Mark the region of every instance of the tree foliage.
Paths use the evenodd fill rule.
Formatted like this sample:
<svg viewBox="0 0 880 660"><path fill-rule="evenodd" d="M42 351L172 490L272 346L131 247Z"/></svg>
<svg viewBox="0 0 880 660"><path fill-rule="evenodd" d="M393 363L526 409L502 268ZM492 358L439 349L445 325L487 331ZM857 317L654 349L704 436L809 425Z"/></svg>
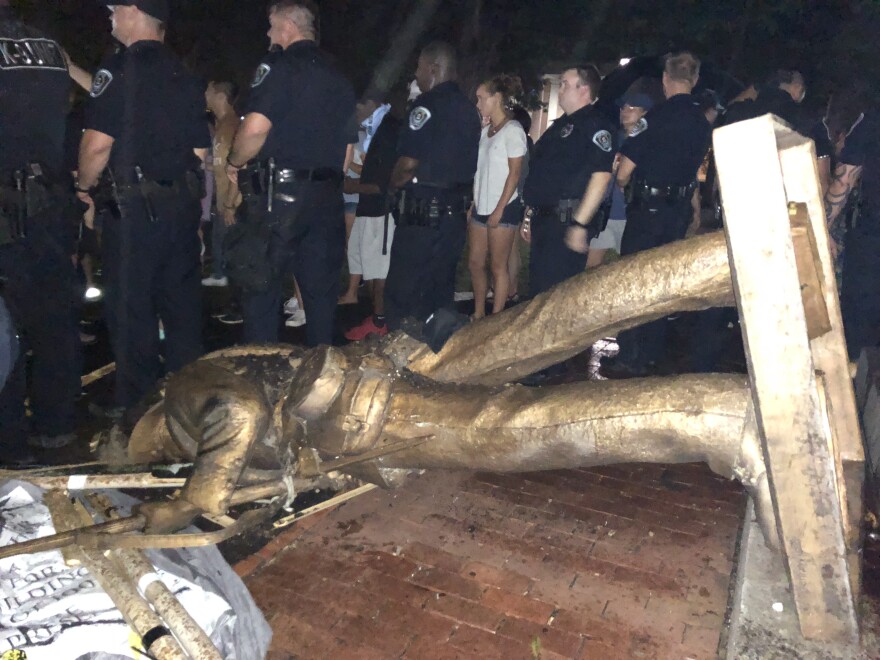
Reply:
<svg viewBox="0 0 880 660"><path fill-rule="evenodd" d="M678 48L688 48L745 81L759 80L776 67L798 67L805 71L811 84L810 98L821 99L833 90L857 85L868 93L880 87L880 70L876 67L880 4L874 0L649 0L444 0L422 40L443 37L461 49L465 86L471 86L490 72L504 71L521 74L526 84L537 85L539 75L576 61L613 62L624 56L659 54ZM172 22L168 40L196 70L208 77L230 77L244 83L267 46L265 0L172 0ZM363 89L418 0L320 0L323 47L335 55L358 89ZM95 0L12 0L24 16L53 33L78 60L93 67L111 46L106 10ZM410 71L416 57L410 56Z"/></svg>

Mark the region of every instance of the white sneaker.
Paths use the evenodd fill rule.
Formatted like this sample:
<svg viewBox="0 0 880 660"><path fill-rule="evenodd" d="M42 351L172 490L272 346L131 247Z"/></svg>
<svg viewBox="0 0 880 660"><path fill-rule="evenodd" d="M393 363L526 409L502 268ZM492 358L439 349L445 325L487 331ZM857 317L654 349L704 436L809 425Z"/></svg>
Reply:
<svg viewBox="0 0 880 660"><path fill-rule="evenodd" d="M300 327L306 323L306 315L304 311L300 309L298 309L286 320L285 325L289 327Z"/></svg>
<svg viewBox="0 0 880 660"><path fill-rule="evenodd" d="M85 292L84 296L85 300L92 301L96 301L100 299L103 295L102 291L98 288L93 286L89 286Z"/></svg>
<svg viewBox="0 0 880 660"><path fill-rule="evenodd" d="M228 278L225 276L220 277L216 277L212 275L212 276L202 279L201 283L203 286L214 287L224 287L228 286Z"/></svg>
<svg viewBox="0 0 880 660"><path fill-rule="evenodd" d="M291 315L295 313L301 309L297 297L293 296L284 303L283 310L285 314Z"/></svg>

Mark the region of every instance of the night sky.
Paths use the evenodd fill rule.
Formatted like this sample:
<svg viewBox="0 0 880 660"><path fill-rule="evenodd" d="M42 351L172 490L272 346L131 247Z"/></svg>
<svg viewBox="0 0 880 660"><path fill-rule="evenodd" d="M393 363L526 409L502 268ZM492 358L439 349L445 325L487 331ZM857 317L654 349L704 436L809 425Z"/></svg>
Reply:
<svg viewBox="0 0 880 660"><path fill-rule="evenodd" d="M802 68L811 84L807 102L820 108L831 91L855 85L869 93L880 85L876 34L880 34L880 3L875 0L827 0L822 2L791 0L590 0L517 1L513 0L444 0L422 39L446 38L465 54L465 83L477 81L488 73L502 71L521 74L527 87L536 86L541 73L558 70L564 63L590 61L607 64L625 56L654 55L685 47L746 83L761 78L776 67ZM230 78L244 85L267 46L266 0L171 0L172 16L168 41L192 68L207 78ZM365 87L400 25L419 0L324 0L320 2L322 46L333 55L359 91ZM13 0L13 4L29 21L53 34L82 65L93 68L112 47L106 9L95 0Z"/></svg>

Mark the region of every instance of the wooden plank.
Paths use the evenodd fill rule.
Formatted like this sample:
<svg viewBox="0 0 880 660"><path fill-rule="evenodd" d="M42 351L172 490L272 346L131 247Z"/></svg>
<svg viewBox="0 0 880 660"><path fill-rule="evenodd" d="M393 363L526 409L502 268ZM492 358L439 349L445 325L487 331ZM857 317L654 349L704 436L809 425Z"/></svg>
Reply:
<svg viewBox="0 0 880 660"><path fill-rule="evenodd" d="M864 446L846 344L833 264L828 246L829 239L823 198L819 184L815 145L812 141L777 123L774 128L779 146L779 157L787 199L792 204L805 207L815 243L823 295L831 327L828 332L811 338L810 345L815 370L822 375L825 386L838 495L844 514L843 521L852 591L857 602L861 587L861 563L864 474Z"/></svg>
<svg viewBox="0 0 880 660"><path fill-rule="evenodd" d="M835 462L822 415L795 256L786 193L780 162L780 151L793 133L768 115L715 130L714 144L723 201L732 275L739 309L754 400L782 546L802 632L806 638L848 642L858 639L858 624L847 566L841 507L836 488ZM828 250L817 237L819 251Z"/></svg>
<svg viewBox="0 0 880 660"><path fill-rule="evenodd" d="M815 240L805 204L789 202L789 212L795 257L801 288L801 295L806 317L808 337L811 339L824 335L832 329L823 293L823 283L821 279L819 258Z"/></svg>

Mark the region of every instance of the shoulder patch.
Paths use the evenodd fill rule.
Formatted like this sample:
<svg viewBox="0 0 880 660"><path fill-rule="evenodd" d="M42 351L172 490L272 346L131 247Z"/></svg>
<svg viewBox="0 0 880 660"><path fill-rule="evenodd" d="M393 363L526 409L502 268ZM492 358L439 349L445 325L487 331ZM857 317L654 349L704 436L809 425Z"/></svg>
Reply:
<svg viewBox="0 0 880 660"><path fill-rule="evenodd" d="M602 150L606 152L611 152L613 147L613 140L610 132L606 130L600 130L593 135L592 142Z"/></svg>
<svg viewBox="0 0 880 660"><path fill-rule="evenodd" d="M572 133L574 129L574 124L570 123L561 129L560 134L561 138L565 138L569 137Z"/></svg>
<svg viewBox="0 0 880 660"><path fill-rule="evenodd" d="M251 87L253 88L257 87L263 83L268 76L271 71L271 66L264 63L260 64L256 71L253 79L251 83Z"/></svg>
<svg viewBox="0 0 880 660"><path fill-rule="evenodd" d="M648 123L646 118L642 116L631 130L628 135L630 137L634 137L640 134L645 131L648 127Z"/></svg>
<svg viewBox="0 0 880 660"><path fill-rule="evenodd" d="M101 69L94 75L90 95L92 98L96 98L103 94L109 86L113 80L113 76L111 72L106 69Z"/></svg>
<svg viewBox="0 0 880 660"><path fill-rule="evenodd" d="M423 106L418 106L411 111L409 118L409 128L414 131L420 130L429 121L432 116L431 112Z"/></svg>

